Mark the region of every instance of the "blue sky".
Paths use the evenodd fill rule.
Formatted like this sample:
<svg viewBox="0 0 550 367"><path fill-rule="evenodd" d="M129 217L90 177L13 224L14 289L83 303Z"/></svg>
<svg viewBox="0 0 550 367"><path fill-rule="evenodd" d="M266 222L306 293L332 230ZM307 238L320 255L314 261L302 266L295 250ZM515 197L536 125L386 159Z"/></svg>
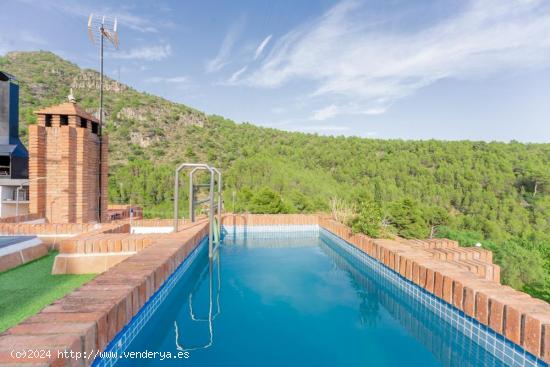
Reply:
<svg viewBox="0 0 550 367"><path fill-rule="evenodd" d="M86 24L89 13L116 15L119 20L120 50L107 53L106 72L137 89L190 105L211 114L219 114L237 121L289 130L381 138L430 139L518 140L550 143L550 2L543 0L349 0L339 1L331 0L131 1L12 0L3 2L0 17L0 54L13 50L50 50L84 67L98 69L97 50L87 40Z"/></svg>

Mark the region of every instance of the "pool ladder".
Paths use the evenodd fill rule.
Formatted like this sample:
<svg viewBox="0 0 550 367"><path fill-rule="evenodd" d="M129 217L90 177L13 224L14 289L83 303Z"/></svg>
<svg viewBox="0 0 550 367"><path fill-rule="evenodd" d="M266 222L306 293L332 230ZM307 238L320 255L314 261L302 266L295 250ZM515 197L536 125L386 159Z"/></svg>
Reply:
<svg viewBox="0 0 550 367"><path fill-rule="evenodd" d="M209 303L208 318L200 318L196 316L193 307L193 295L198 289L202 281L197 282L189 295L188 301L189 305L189 312L191 320L195 322L208 322L209 339L207 343L203 345L201 345L186 347L182 346L179 342L179 328L176 320L174 320L175 340L176 347L178 351L187 352L193 351L201 349L206 349L212 346L214 338L213 322L221 312L220 304L221 282L221 271L220 266L221 258L218 252L216 261L217 265L217 281L216 304L216 313L213 312L213 274L214 264L213 266L214 259L209 258L208 265L199 276L199 280L203 279L206 269L208 269L209 277Z"/></svg>
<svg viewBox="0 0 550 367"><path fill-rule="evenodd" d="M223 202L222 195L222 173L216 168L204 163L183 163L178 166L175 171L174 198L174 222L173 227L174 232L178 231L179 211L179 177L182 170L191 169L189 176L189 215L191 222L195 222L195 211L198 206L208 203L209 232L208 236L209 240L209 258L212 259L221 241L221 229ZM194 175L199 171L207 171L210 175L209 183L194 183ZM202 199L197 198L198 190L208 188L208 194L206 198Z"/></svg>

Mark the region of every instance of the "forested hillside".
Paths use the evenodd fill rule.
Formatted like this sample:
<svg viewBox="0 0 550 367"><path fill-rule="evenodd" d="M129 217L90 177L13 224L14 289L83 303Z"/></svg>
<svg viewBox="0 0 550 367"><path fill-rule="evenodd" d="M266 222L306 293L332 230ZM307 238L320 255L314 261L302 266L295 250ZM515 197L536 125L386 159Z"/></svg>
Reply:
<svg viewBox="0 0 550 367"><path fill-rule="evenodd" d="M468 245L480 242L495 252L497 262L503 266L504 282L550 301L550 144L420 141L379 140L348 137L327 137L309 134L293 133L236 123L217 116L208 116L191 108L137 91L109 79L107 97L107 130L111 137L111 166L109 195L111 202L141 203L149 216L167 216L171 215L173 188L173 169L176 163L184 161L208 161L224 171L225 209L260 213L333 211L357 230L376 236L391 236L397 234L407 237L447 236ZM21 119L29 123L34 123L32 109L64 101L71 85L80 104L92 110L97 104L97 73L82 69L48 52L31 53L11 53L0 59L0 68L15 75L21 82ZM27 124L21 123L23 135Z"/></svg>

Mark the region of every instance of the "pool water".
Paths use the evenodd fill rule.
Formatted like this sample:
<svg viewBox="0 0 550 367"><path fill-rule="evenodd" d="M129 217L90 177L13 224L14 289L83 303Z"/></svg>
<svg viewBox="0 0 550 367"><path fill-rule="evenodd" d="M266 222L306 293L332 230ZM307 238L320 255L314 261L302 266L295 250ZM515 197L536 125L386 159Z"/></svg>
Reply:
<svg viewBox="0 0 550 367"><path fill-rule="evenodd" d="M272 234L268 236L226 236L218 256L209 264L206 246L198 250L197 257L175 285L143 328L128 346L125 352L162 351L176 355L180 350L188 353L188 359L161 360L157 358L139 359L118 359L116 366L152 365L221 366L423 366L502 366L506 365L442 320L412 297L406 296L373 269L348 252L326 235L293 236Z"/></svg>
<svg viewBox="0 0 550 367"><path fill-rule="evenodd" d="M36 236L0 236L0 249L16 244L22 242L30 240L36 238Z"/></svg>

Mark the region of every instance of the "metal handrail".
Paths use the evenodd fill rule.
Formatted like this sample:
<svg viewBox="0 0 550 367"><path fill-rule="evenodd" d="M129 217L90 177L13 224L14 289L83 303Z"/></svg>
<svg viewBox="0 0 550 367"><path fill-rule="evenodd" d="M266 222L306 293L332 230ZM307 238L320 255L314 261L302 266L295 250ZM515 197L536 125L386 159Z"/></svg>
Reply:
<svg viewBox="0 0 550 367"><path fill-rule="evenodd" d="M193 346L186 348L179 343L179 331L177 321L174 319L175 337L176 350L186 352L209 348L213 345L214 335L213 322L218 315L221 314L220 302L221 284L221 270L220 266L221 258L222 257L218 256L217 263L217 277L218 283L216 299L217 309L216 313L213 315L213 260L209 258L209 306L208 317L207 319L197 318L193 312L192 301L193 293L197 291L199 282L197 283L189 295L189 311L191 320L198 322L208 322L209 335L209 339L207 343L203 345ZM204 273L200 273L199 279L202 279Z"/></svg>
<svg viewBox="0 0 550 367"><path fill-rule="evenodd" d="M221 259L218 253L217 270L217 282L216 305L216 311L213 315L211 320L215 320L218 315L221 314L220 304L221 284L221 270L220 265ZM208 319L196 317L193 308L193 295L197 290L198 286L194 287L192 292L190 292L188 299L189 304L189 308L190 318L194 321L208 321ZM206 274L206 267L205 270L199 277L199 279L203 277L204 274ZM212 272L208 275L212 276Z"/></svg>
<svg viewBox="0 0 550 367"><path fill-rule="evenodd" d="M217 173L218 177L218 192L217 190L218 198L217 204L218 216L218 233L219 237L221 235L222 207L222 175L220 171L216 168L212 167L213 171Z"/></svg>
<svg viewBox="0 0 550 367"><path fill-rule="evenodd" d="M193 168L189 174L189 214L191 222L195 222L195 206L209 202L209 258L212 258L215 251L219 247L221 228L222 194L222 173L216 168L203 163L183 163L178 166L175 171L174 204L174 232L178 231L179 203L179 176L182 169ZM210 179L209 184L199 184L195 185L193 180L194 174L199 170L207 170L210 174ZM206 188L206 186L209 190L207 199L195 200L195 192L200 188ZM217 246L213 247L214 216L217 212ZM214 190L215 182L217 182L217 191L215 195Z"/></svg>

